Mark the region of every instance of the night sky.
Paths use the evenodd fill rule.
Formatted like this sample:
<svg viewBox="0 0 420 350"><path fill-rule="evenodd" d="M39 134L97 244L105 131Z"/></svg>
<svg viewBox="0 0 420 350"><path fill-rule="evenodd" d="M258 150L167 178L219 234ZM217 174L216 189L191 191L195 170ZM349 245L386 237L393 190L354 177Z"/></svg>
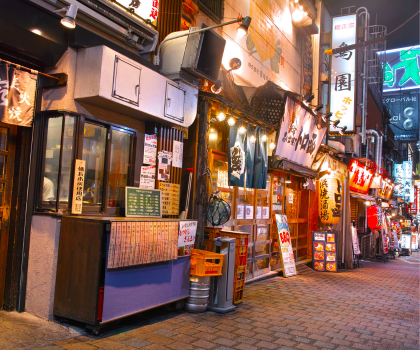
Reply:
<svg viewBox="0 0 420 350"><path fill-rule="evenodd" d="M370 15L370 25L378 24L379 25L386 25L388 33L404 22L420 9L420 0L324 0L332 15L341 15L341 8L355 5L350 11L354 13L358 7L366 7ZM419 15L418 15L401 28L387 38L387 49L391 49L403 47L408 47L420 44L419 36L420 32Z"/></svg>

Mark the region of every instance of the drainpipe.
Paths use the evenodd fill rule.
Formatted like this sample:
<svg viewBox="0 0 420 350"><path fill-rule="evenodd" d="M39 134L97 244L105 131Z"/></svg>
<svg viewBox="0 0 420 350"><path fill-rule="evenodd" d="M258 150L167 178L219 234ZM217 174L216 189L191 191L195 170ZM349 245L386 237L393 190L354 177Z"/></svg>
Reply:
<svg viewBox="0 0 420 350"><path fill-rule="evenodd" d="M366 134L367 100L367 76L368 72L367 63L367 47L364 47L363 71L363 91L362 114L362 134L361 132L362 139L361 141L364 145L366 142ZM368 41L368 29L370 16L366 7L359 7L356 12L360 16L365 14L365 28L364 41ZM359 13L359 10L363 11Z"/></svg>

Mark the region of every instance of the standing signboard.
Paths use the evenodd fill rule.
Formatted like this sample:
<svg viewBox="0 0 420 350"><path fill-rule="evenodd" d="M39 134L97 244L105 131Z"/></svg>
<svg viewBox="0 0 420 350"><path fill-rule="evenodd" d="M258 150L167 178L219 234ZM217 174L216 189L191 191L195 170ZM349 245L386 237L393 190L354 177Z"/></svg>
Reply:
<svg viewBox="0 0 420 350"><path fill-rule="evenodd" d="M313 255L312 259L313 269L317 271L337 272L337 255L336 251L337 241L337 233L327 232L313 232L312 234L313 250L312 248Z"/></svg>
<svg viewBox="0 0 420 350"><path fill-rule="evenodd" d="M347 132L356 132L355 124L356 70L356 49L331 56L331 72L330 95L330 109L336 119L340 121L339 127L347 126ZM339 48L355 44L357 39L357 14L351 14L349 15L332 17L332 48ZM340 130L331 125L331 132L337 132Z"/></svg>
<svg viewBox="0 0 420 350"><path fill-rule="evenodd" d="M278 239L280 247L281 261L284 277L288 277L293 276L297 274L296 269L294 256L290 236L289 228L287 219L286 215L275 214L278 232Z"/></svg>
<svg viewBox="0 0 420 350"><path fill-rule="evenodd" d="M191 255L192 250L194 247L196 237L197 227L197 221L180 221L179 224L178 247L178 256L187 256Z"/></svg>
<svg viewBox="0 0 420 350"><path fill-rule="evenodd" d="M355 255L361 254L357 232L357 230L355 226L353 226L351 227L352 239L353 247L353 251Z"/></svg>

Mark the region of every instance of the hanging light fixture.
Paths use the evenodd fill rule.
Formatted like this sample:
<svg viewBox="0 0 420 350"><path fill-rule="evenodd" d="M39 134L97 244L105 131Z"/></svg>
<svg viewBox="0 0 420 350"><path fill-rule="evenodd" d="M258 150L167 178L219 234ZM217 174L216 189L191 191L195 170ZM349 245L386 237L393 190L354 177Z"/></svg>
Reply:
<svg viewBox="0 0 420 350"><path fill-rule="evenodd" d="M253 133L250 137L250 141L253 145L256 141L256 138L254 134Z"/></svg>
<svg viewBox="0 0 420 350"><path fill-rule="evenodd" d="M251 17L248 16L244 18L241 24L237 29L237 31L240 35L245 36L248 34L248 30L251 22Z"/></svg>
<svg viewBox="0 0 420 350"><path fill-rule="evenodd" d="M228 120L227 122L229 126L233 126L235 123L236 122L234 118L231 116Z"/></svg>
<svg viewBox="0 0 420 350"><path fill-rule="evenodd" d="M246 132L246 127L242 125L238 128L240 129L238 130L241 135L245 134Z"/></svg>
<svg viewBox="0 0 420 350"><path fill-rule="evenodd" d="M322 119L325 123L326 122L331 118L332 114L333 113L329 113L327 114L323 116L322 115Z"/></svg>
<svg viewBox="0 0 420 350"><path fill-rule="evenodd" d="M303 103L307 106L308 106L309 102L311 102L315 97L313 93L312 95L311 95L307 98L305 99Z"/></svg>
<svg viewBox="0 0 420 350"><path fill-rule="evenodd" d="M290 173L287 173L287 177L286 178L285 183L291 183L291 177Z"/></svg>
<svg viewBox="0 0 420 350"><path fill-rule="evenodd" d="M269 146L270 149L273 150L275 149L276 145L273 141L272 141Z"/></svg>
<svg viewBox="0 0 420 350"><path fill-rule="evenodd" d="M64 17L60 21L62 25L70 29L74 29L76 26L75 19L77 14L78 8L76 5L70 5L67 7L65 7L61 9L54 11L54 13L65 13Z"/></svg>
<svg viewBox="0 0 420 350"><path fill-rule="evenodd" d="M268 138L268 134L267 136L266 132L264 128L264 132L261 138L262 142L267 142Z"/></svg>

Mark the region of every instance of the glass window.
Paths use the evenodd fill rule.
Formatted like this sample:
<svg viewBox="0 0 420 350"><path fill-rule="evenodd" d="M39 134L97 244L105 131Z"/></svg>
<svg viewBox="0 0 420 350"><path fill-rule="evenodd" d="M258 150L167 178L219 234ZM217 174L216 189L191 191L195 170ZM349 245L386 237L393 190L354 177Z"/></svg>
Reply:
<svg viewBox="0 0 420 350"><path fill-rule="evenodd" d="M130 172L131 141L132 137L129 133L115 129L113 129L111 135L110 169L108 179L108 207L118 207L120 208L125 206L125 188L128 183L128 179Z"/></svg>
<svg viewBox="0 0 420 350"><path fill-rule="evenodd" d="M52 117L48 118L46 130L46 139L44 159L43 179L42 177L43 185L41 198L42 206L47 207L55 207L57 196L58 180L60 160L60 155L62 131L62 127L64 116L59 116L57 117Z"/></svg>
<svg viewBox="0 0 420 350"><path fill-rule="evenodd" d="M61 162L60 187L59 203L69 203L70 183L71 175L73 170L74 158L74 143L75 117L70 116L66 116L64 124L63 143L62 157Z"/></svg>
<svg viewBox="0 0 420 350"><path fill-rule="evenodd" d="M214 159L212 167L212 181L213 191L218 190L220 198L226 201L231 207L231 211L233 211L232 205L233 195L233 191L234 191L232 186L228 186L228 163L222 160ZM222 226L231 227L232 225L232 215L231 219Z"/></svg>
<svg viewBox="0 0 420 350"><path fill-rule="evenodd" d="M84 190L83 199L83 205L87 205L91 204L98 205L102 204L103 191L104 169L107 134L107 127L96 125L86 122L84 126L83 151L82 159L86 161Z"/></svg>

